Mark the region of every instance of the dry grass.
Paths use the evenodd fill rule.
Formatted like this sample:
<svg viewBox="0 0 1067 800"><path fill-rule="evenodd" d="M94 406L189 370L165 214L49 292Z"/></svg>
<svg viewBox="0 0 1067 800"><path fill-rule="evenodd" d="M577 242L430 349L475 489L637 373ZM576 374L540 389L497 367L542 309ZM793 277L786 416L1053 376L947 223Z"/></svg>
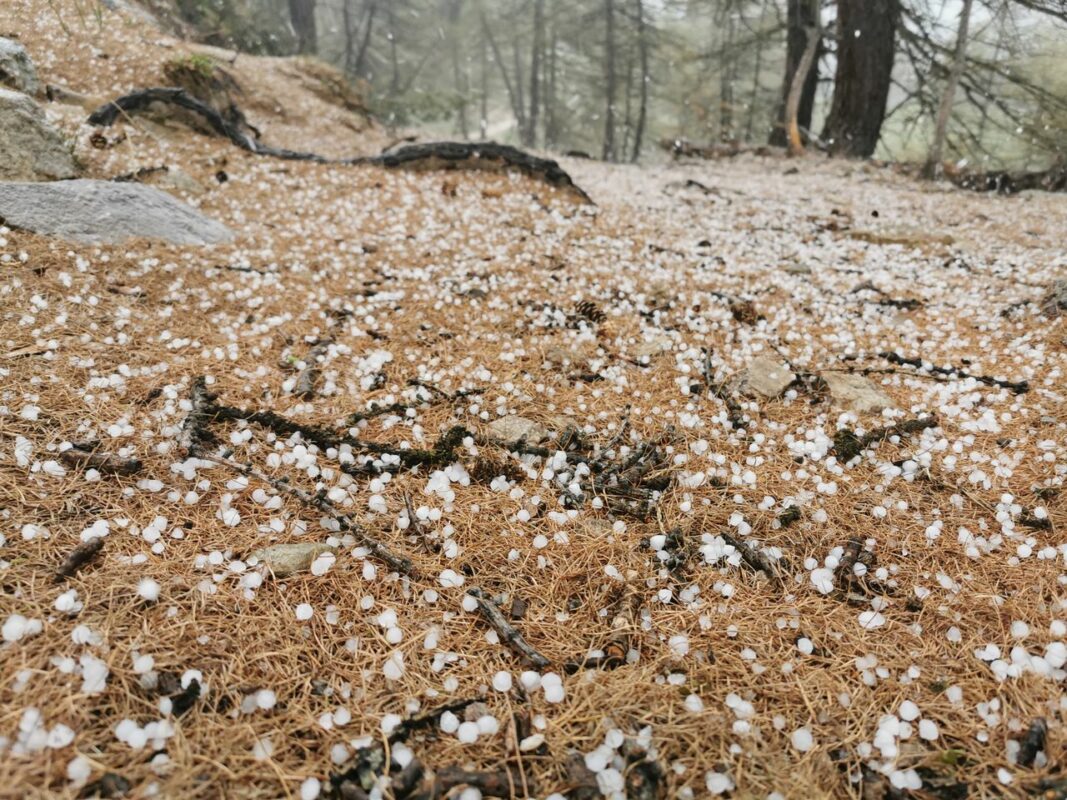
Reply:
<svg viewBox="0 0 1067 800"><path fill-rule="evenodd" d="M239 231L234 246L187 251L141 242L122 247L73 246L16 232L2 234L0 488L3 524L0 620L16 613L44 622L41 634L0 647L0 736L14 738L26 707L77 733L70 747L0 758L0 795L76 796L64 773L75 754L89 760L93 780L117 771L144 797L298 797L302 780L328 776L332 746L379 733L382 716L483 695L502 732L468 747L447 735L419 735L409 744L423 764L492 767L521 760L532 797L567 790L566 754L592 751L613 726L632 736L649 725L667 796L706 796L705 772L727 770L741 797L860 796L859 771L882 717L910 698L940 729L937 741L902 740L897 766L969 784L971 797L1022 796L1043 777L1064 776L1063 676L997 679L973 651L992 642L1010 651L1012 621L1026 621L1031 632L1018 642L1038 656L1052 639L1050 623L1067 618L1066 514L1062 488L1067 447L1065 322L1044 320L1032 306L1007 319L998 312L1062 274L1067 215L1062 198L999 199L935 192L866 167L802 163L800 176L782 177L782 164L752 161L647 170L573 164L575 177L602 205L594 212L525 179L486 175L451 178L273 162L188 133L163 144L127 125L128 141L108 151L79 150L93 175L109 175L156 163L179 164L211 187L199 206ZM629 415L629 442L657 442L669 456L690 453L690 462L662 469L676 479L648 516L612 533L613 514L586 506L575 520L558 527L530 498L558 511L559 487L537 474L545 465L484 443L460 449L466 468L520 474L521 500L474 481L449 502L424 494L429 470L398 470L382 490L388 514L368 511L369 477L355 480L346 511L415 564L421 578L363 577L364 559L343 548L331 572L267 581L248 598L228 564L273 541L298 541L293 522L307 521L305 540L322 541L321 515L287 496L281 509L266 510L221 467L199 468L199 502L182 501L194 484L172 470L191 382L212 375L221 400L336 428L372 401L397 402L416 376L443 389L482 388L484 396L420 407L412 420L376 418L358 434L365 440L425 447L457 423L481 437L499 408L559 429L571 420L593 444L605 445ZM937 411L943 426L927 438L884 443L850 468L794 455L786 437L885 424L875 416L855 420L811 393L745 405L754 439L729 430L721 400L681 391L678 378L697 384L706 347L722 380L773 345L804 369L886 368L876 352L888 349L1032 384L1026 394L896 372L875 375L906 417ZM556 668L624 636L637 662L565 676L566 701L486 690L497 670L522 670L512 651L488 640L484 620L460 609L463 589L441 589L436 578L443 568L468 569L468 584L530 603L520 630ZM695 551L677 574L661 569L641 539L678 528L690 543L725 530L736 511L752 526L751 539L780 549L791 565L782 584L742 567L708 566ZM859 606L815 590L804 560L821 561L855 535L865 539L888 574L884 628L863 630ZM158 720L158 697L133 670L134 653L154 656L156 673L200 670L207 692L175 725L163 764L115 739L118 722ZM76 469L58 478L15 464L16 437L31 443L33 464L53 459L62 443L92 441L143 460L142 474L90 482ZM833 208L850 214L852 229L920 222L935 236L950 230L963 265L945 265L944 244L920 249L864 242L826 228ZM285 362L328 333L336 337L318 386L337 389L306 402L284 392ZM455 559L427 548L394 524L407 496L441 511L459 551ZM112 522L102 557L61 587L51 577L85 527L102 518ZM1037 716L1049 720L1048 765L1031 770L1010 763L1006 747ZM256 426L233 456L314 491L316 481L293 466L267 467L266 455L282 446ZM911 482L884 470L941 439L962 447L955 470L935 451L927 474ZM87 652L107 662L107 691L89 696L55 661ZM1045 504L1052 527L1002 532L997 506L1006 492L1028 509ZM25 37L48 70L74 81L42 2L43 24ZM547 753L518 755L511 719L514 712L543 716ZM850 290L865 279L895 298L921 297L925 306L910 313L872 306ZM666 182L692 176L724 190L721 199L664 193ZM393 353L379 388L362 387L361 359L379 349ZM585 299L599 304L608 319L585 327L553 324ZM715 292L751 298L765 321L739 324ZM959 527L1004 543L974 559L956 539ZM643 340L667 336L674 348L639 367L630 360ZM594 363L562 369L543 359L556 348L585 351ZM750 732L735 732L729 692L753 703ZM267 687L279 697L273 710L241 713L242 699ZM404 641L390 645L373 617L395 608ZM160 553L136 533L160 514L168 519ZM1025 539L1058 549L1055 559L1011 558ZM1009 415L995 432L965 429L985 408ZM70 618L52 607L65 588L75 588L85 609ZM340 705L352 710L350 724L326 731L317 720ZM394 649L404 653L405 674L387 682L381 668ZM101 633L100 646L75 646L70 633L79 623ZM886 675L868 687L855 661L873 656ZM817 746L802 755L790 746L790 734L808 726ZM242 522L226 528L215 513L228 492ZM163 586L158 603L145 603L136 591L144 575ZM110 40L106 70L131 58L120 38ZM996 699L1002 704L997 723L981 719L975 706ZM776 527L787 500L802 507L798 523ZM680 473L700 470L710 478L696 489L678 485ZM437 651L458 657L443 673L430 666ZM317 462L338 483L336 458L320 452ZM685 633L689 654L674 656L668 638ZM988 485L968 481L972 460L989 474ZM937 515L945 532L932 543L923 533ZM274 755L258 761L252 747L266 737ZM51 535L22 539L25 524L45 526ZM721 465L689 449L702 438ZM811 276L786 274L782 265L810 264ZM699 587L697 603L676 602L685 587ZM197 569L197 559L215 551L223 563ZM316 611L307 623L293 616L300 602ZM886 795L869 773L864 797ZM85 91L124 83L110 73ZM597 371L606 379L587 384L572 375ZM690 693L703 698L704 711L686 710ZM229 182L209 183L223 159ZM838 493L819 494L816 484L833 479ZM36 421L19 416L25 404L41 409ZM240 425L217 423L223 443ZM801 635L815 644L811 656L797 651ZM439 630L437 648L423 648L429 630ZM755 486L732 481L751 468ZM337 308L351 314L331 328Z"/></svg>

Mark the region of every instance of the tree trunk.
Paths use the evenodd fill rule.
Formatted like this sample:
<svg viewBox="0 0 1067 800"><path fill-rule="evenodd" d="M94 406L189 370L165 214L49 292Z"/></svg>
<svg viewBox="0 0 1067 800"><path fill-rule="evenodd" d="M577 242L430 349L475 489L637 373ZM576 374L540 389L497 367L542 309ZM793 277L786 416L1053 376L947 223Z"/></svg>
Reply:
<svg viewBox="0 0 1067 800"><path fill-rule="evenodd" d="M615 123L614 106L616 91L615 47L614 26L614 0L604 0L604 8L606 24L605 45L605 70L606 104L605 122L603 139L602 158L607 161L614 161L616 156L614 139L615 131Z"/></svg>
<svg viewBox="0 0 1067 800"><path fill-rule="evenodd" d="M342 0L342 21L345 37L343 57L344 71L346 75L352 74L354 59L354 41L356 32L352 25L351 4L352 0Z"/></svg>
<svg viewBox="0 0 1067 800"><path fill-rule="evenodd" d="M636 162L640 156L643 138L647 119L649 70L648 46L644 15L643 0L635 0L635 17L637 28L637 41L639 57L640 80L638 117L634 133L634 141L631 156L631 162Z"/></svg>
<svg viewBox="0 0 1067 800"><path fill-rule="evenodd" d="M531 55L531 64L529 106L524 133L522 140L525 146L532 147L536 145L537 132L541 102L541 91L542 53L544 46L544 0L534 0L533 40Z"/></svg>
<svg viewBox="0 0 1067 800"><path fill-rule="evenodd" d="M450 51L453 73L454 88L457 94L457 102L456 113L458 130L464 140L469 139L469 129L467 117L468 89L463 80L464 74L460 65L460 45L459 41L460 31L459 22L463 0L450 0L448 8Z"/></svg>
<svg viewBox="0 0 1067 800"><path fill-rule="evenodd" d="M722 142L731 141L735 138L733 130L733 117L734 105L733 86L736 58L734 52L734 41L735 29L732 2L725 2L722 9L722 17L719 24L723 31L719 56L720 98L719 137Z"/></svg>
<svg viewBox="0 0 1067 800"><path fill-rule="evenodd" d="M942 159L948 124L950 119L957 86L964 68L968 36L969 23L972 5L972 0L963 0L954 55L948 79L942 96L938 113L933 143L924 170L926 177L939 179L942 175L943 169Z"/></svg>
<svg viewBox="0 0 1067 800"><path fill-rule="evenodd" d="M368 8L367 15L362 38L355 60L353 74L358 77L364 77L366 59L373 30L374 19L377 8L377 2L371 2Z"/></svg>
<svg viewBox="0 0 1067 800"><path fill-rule="evenodd" d="M785 73L782 85L781 97L777 112L777 121L770 135L769 144L776 146L786 146L787 142L785 109L793 79L801 62L808 41L806 31L818 23L820 0L789 0L787 23L787 51ZM799 127L810 130L818 77L818 68L810 71L803 85L799 103L797 119ZM820 53L816 50L816 64Z"/></svg>
<svg viewBox="0 0 1067 800"><path fill-rule="evenodd" d="M803 154L804 148L798 120L800 103L804 85L812 69L821 39L821 33L816 25L807 30L808 41L800 63L794 75L787 99L786 106L786 114L789 154L795 156Z"/></svg>
<svg viewBox="0 0 1067 800"><path fill-rule="evenodd" d="M546 148L551 149L557 145L559 136L558 125L558 119L556 109L557 87L557 52L558 46L556 25L552 24L548 54L548 76L545 103L544 141Z"/></svg>
<svg viewBox="0 0 1067 800"><path fill-rule="evenodd" d="M389 98L394 99L399 95L400 83L399 62L397 48L397 25L394 2L387 2L389 33L391 76L389 88Z"/></svg>
<svg viewBox="0 0 1067 800"><path fill-rule="evenodd" d="M753 82L746 117L744 141L751 143L760 86L764 48L768 37L764 33L762 29L766 8L767 0L762 1L758 20L760 31L756 46L755 61L753 73Z"/></svg>
<svg viewBox="0 0 1067 800"><path fill-rule="evenodd" d="M317 49L317 35L315 15L315 0L288 0L291 24L296 38L297 46L297 52L301 54L314 54Z"/></svg>
<svg viewBox="0 0 1067 800"><path fill-rule="evenodd" d="M517 126L521 129L523 125L524 114L521 102L516 93L500 51L487 19L483 13L481 17L483 33L490 46L494 58L500 70L501 74Z"/></svg>
<svg viewBox="0 0 1067 800"><path fill-rule="evenodd" d="M486 141L488 137L488 97L489 93L488 74L488 47L486 39L483 35L480 39L480 110L479 130L481 141Z"/></svg>
<svg viewBox="0 0 1067 800"><path fill-rule="evenodd" d="M822 136L828 142L831 154L867 158L873 153L879 141L890 85L895 53L895 37L899 16L898 0L839 0L836 33L838 38L837 65L831 109Z"/></svg>

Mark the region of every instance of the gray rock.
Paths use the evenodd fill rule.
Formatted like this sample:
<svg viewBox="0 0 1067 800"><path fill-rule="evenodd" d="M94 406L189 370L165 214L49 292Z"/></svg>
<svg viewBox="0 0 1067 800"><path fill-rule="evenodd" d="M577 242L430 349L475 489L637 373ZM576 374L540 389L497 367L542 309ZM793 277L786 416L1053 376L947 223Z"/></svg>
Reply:
<svg viewBox="0 0 1067 800"><path fill-rule="evenodd" d="M0 180L21 180L28 181L66 179L77 175L77 167L70 149L57 129L48 122L41 107L30 97L22 93L0 88Z"/></svg>
<svg viewBox="0 0 1067 800"><path fill-rule="evenodd" d="M35 67L23 45L11 39L0 37L0 84L29 95L36 95L39 90L39 83Z"/></svg>
<svg viewBox="0 0 1067 800"><path fill-rule="evenodd" d="M333 552L335 548L323 543L293 543L276 545L255 551L249 556L249 560L257 559L257 566L262 565L276 577L281 578L307 570L319 555L326 552Z"/></svg>
<svg viewBox="0 0 1067 800"><path fill-rule="evenodd" d="M797 263L788 263L782 267L782 270L788 274L795 275L809 275L813 273L809 265Z"/></svg>
<svg viewBox="0 0 1067 800"><path fill-rule="evenodd" d="M490 435L495 439L510 444L523 440L527 444L536 445L550 438L552 433L541 425L527 418L515 416L508 416L496 420L489 424L488 429Z"/></svg>
<svg viewBox="0 0 1067 800"><path fill-rule="evenodd" d="M742 373L738 382L738 392L750 396L758 395L768 399L778 397L794 381L796 377L786 364L774 358L767 356L761 356L752 360L746 370Z"/></svg>
<svg viewBox="0 0 1067 800"><path fill-rule="evenodd" d="M87 180L74 180L55 183L0 183L0 218L15 227L80 243L118 243L134 237L158 239L177 244L200 245L230 241L234 236L224 225L206 217L160 189L136 183Z"/></svg>
<svg viewBox="0 0 1067 800"><path fill-rule="evenodd" d="M861 413L877 413L885 408L894 406L894 401L866 377L859 375L844 373L824 373L821 377L826 381L832 397L837 404L850 410Z"/></svg>
<svg viewBox="0 0 1067 800"><path fill-rule="evenodd" d="M673 348L673 342L668 336L657 336L652 339L640 342L635 346L631 352L634 358L640 359L645 358L651 358L666 352L670 352Z"/></svg>

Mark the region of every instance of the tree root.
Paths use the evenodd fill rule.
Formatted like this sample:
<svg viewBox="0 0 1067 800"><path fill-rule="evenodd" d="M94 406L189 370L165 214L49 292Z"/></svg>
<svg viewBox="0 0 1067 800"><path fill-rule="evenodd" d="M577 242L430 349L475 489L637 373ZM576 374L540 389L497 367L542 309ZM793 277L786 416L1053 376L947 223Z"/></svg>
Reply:
<svg viewBox="0 0 1067 800"><path fill-rule="evenodd" d="M154 105L170 105L199 116L216 135L226 138L236 146L250 153L289 160L305 161L322 164L369 165L392 169L421 169L444 170L468 169L498 171L512 169L573 194L586 204L593 202L587 193L575 184L567 172L555 161L534 156L511 146L494 143L442 142L412 144L375 156L336 159L313 153L269 146L243 131L212 107L179 88L167 87L155 87L137 90L104 104L91 113L88 120L91 125L105 127L113 125L120 116L145 110Z"/></svg>

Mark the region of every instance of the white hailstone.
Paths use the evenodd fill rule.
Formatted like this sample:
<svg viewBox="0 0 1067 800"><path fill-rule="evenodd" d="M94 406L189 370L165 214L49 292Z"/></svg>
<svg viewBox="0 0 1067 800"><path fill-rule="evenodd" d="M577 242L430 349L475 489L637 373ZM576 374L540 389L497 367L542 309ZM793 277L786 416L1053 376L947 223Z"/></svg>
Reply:
<svg viewBox="0 0 1067 800"><path fill-rule="evenodd" d="M919 717L920 713L919 707L912 700L905 700L900 705L898 713L900 718L906 721L913 721Z"/></svg>
<svg viewBox="0 0 1067 800"><path fill-rule="evenodd" d="M1061 638L1067 635L1067 622L1060 620L1053 620L1049 625L1050 634L1054 637Z"/></svg>
<svg viewBox="0 0 1067 800"><path fill-rule="evenodd" d="M313 561L310 568L311 573L316 576L321 576L325 574L331 569L334 564L337 556L332 552L327 551L320 554Z"/></svg>
<svg viewBox="0 0 1067 800"><path fill-rule="evenodd" d="M382 732L389 736L403 721L402 716L392 713L384 715L380 723Z"/></svg>
<svg viewBox="0 0 1067 800"><path fill-rule="evenodd" d="M814 646L811 640L806 637L801 637L797 642L797 648L802 654L809 655L814 651Z"/></svg>
<svg viewBox="0 0 1067 800"><path fill-rule="evenodd" d="M383 674L389 680L399 680L403 675L405 670L403 659L403 654L399 651L394 651L387 659L383 666Z"/></svg>
<svg viewBox="0 0 1067 800"><path fill-rule="evenodd" d="M154 666L154 658L150 655L139 655L134 659L133 666L134 673L143 675L151 672Z"/></svg>
<svg viewBox="0 0 1067 800"><path fill-rule="evenodd" d="M63 724L58 724L47 734L47 746L51 749L61 749L67 746L73 742L75 738L74 731L69 727Z"/></svg>
<svg viewBox="0 0 1067 800"><path fill-rule="evenodd" d="M604 745L601 745L591 752L585 755L584 760L587 769L594 773L599 773L608 768L614 756L613 749Z"/></svg>
<svg viewBox="0 0 1067 800"><path fill-rule="evenodd" d="M730 792L735 788L735 784L730 776L720 772L710 771L706 773L706 787L709 793L714 796L718 796Z"/></svg>
<svg viewBox="0 0 1067 800"><path fill-rule="evenodd" d="M25 637L33 635L42 630L42 624L40 620L31 620L20 614L13 614L7 618L2 627L2 636L5 642L16 642Z"/></svg>
<svg viewBox="0 0 1067 800"><path fill-rule="evenodd" d="M597 781L598 787L603 795L607 797L615 797L620 795L624 788L625 784L623 776L619 771L613 768L609 768L600 772L597 776Z"/></svg>
<svg viewBox="0 0 1067 800"><path fill-rule="evenodd" d="M441 715L439 723L441 729L444 733L449 734L455 733L458 729L460 724L457 716L453 712L447 711Z"/></svg>
<svg viewBox="0 0 1067 800"><path fill-rule="evenodd" d="M443 588L457 588L462 586L466 579L461 575L450 569L444 569L439 576L439 582Z"/></svg>
<svg viewBox="0 0 1067 800"><path fill-rule="evenodd" d="M320 780L314 777L310 777L302 782L300 789L300 794L301 800L316 800L320 794L321 786Z"/></svg>
<svg viewBox="0 0 1067 800"><path fill-rule="evenodd" d="M812 571L810 577L811 582L822 594L829 594L833 592L835 587L833 570L825 568L819 568Z"/></svg>
<svg viewBox="0 0 1067 800"><path fill-rule="evenodd" d="M1014 778L1008 770L1002 767L1003 768L998 769L997 776L1001 784L1006 785L1013 784Z"/></svg>
<svg viewBox="0 0 1067 800"><path fill-rule="evenodd" d="M241 519L240 513L234 507L227 507L222 509L220 514L223 524L229 527L235 527L240 523Z"/></svg>
<svg viewBox="0 0 1067 800"><path fill-rule="evenodd" d="M931 720L927 719L923 719L919 722L918 731L920 738L929 741L933 741L939 738L939 730L937 724Z"/></svg>
<svg viewBox="0 0 1067 800"><path fill-rule="evenodd" d="M312 618L314 611L312 606L307 603L300 603L295 610L295 616L298 621L306 621Z"/></svg>
<svg viewBox="0 0 1067 800"><path fill-rule="evenodd" d="M461 791L457 797L457 800L482 800L483 796L481 791L474 787L467 787Z"/></svg>
<svg viewBox="0 0 1067 800"><path fill-rule="evenodd" d="M688 654L689 650L689 642L688 637L684 634L678 634L670 637L668 644L673 654L677 657L681 658Z"/></svg>
<svg viewBox="0 0 1067 800"><path fill-rule="evenodd" d="M82 693L89 694L100 694L104 692L109 671L107 665L101 660L89 655L82 655L79 660L81 666L83 683L81 689Z"/></svg>
<svg viewBox="0 0 1067 800"><path fill-rule="evenodd" d="M1017 620L1012 622L1010 630L1013 638L1020 639L1026 638L1030 632L1030 627L1025 621Z"/></svg>
<svg viewBox="0 0 1067 800"><path fill-rule="evenodd" d="M270 710L275 706L277 699L276 694L273 690L267 689L261 689L255 693L255 704L259 709L266 710Z"/></svg>
<svg viewBox="0 0 1067 800"><path fill-rule="evenodd" d="M493 676L492 685L495 690L501 692L507 692L511 690L513 685L512 675L508 672L504 671L499 671Z"/></svg>
<svg viewBox="0 0 1067 800"><path fill-rule="evenodd" d="M791 736L791 741L792 745L798 752L805 753L811 750L814 745L814 740L811 731L803 727L795 730Z"/></svg>
<svg viewBox="0 0 1067 800"><path fill-rule="evenodd" d="M465 594L461 603L463 610L469 613L473 612L479 608L478 603L476 599L469 594Z"/></svg>
<svg viewBox="0 0 1067 800"><path fill-rule="evenodd" d="M860 613L858 618L860 626L868 631L882 626L886 623L886 618L882 614L875 611L865 611Z"/></svg>
<svg viewBox="0 0 1067 800"><path fill-rule="evenodd" d="M523 671L520 675L520 682L526 691L533 691L541 685L542 679L540 674L534 671Z"/></svg>
<svg viewBox="0 0 1067 800"><path fill-rule="evenodd" d="M955 626L951 626L946 633L946 638L953 643L959 643L962 639L962 635L960 629Z"/></svg>
<svg viewBox="0 0 1067 800"><path fill-rule="evenodd" d="M520 742L519 747L520 751L525 752L531 752L540 748L545 743L545 737L541 734L533 734L525 738Z"/></svg>
<svg viewBox="0 0 1067 800"><path fill-rule="evenodd" d="M464 744L472 744L477 741L479 734L479 726L473 722L464 722L458 726L456 734L459 741Z"/></svg>
<svg viewBox="0 0 1067 800"><path fill-rule="evenodd" d="M555 704L563 701L565 694L561 677L555 672L545 673L541 680L541 685L544 692L546 702Z"/></svg>
<svg viewBox="0 0 1067 800"><path fill-rule="evenodd" d="M482 715L476 722L480 736L492 736L499 732L499 722L493 715Z"/></svg>
<svg viewBox="0 0 1067 800"><path fill-rule="evenodd" d="M88 759L82 756L76 756L68 762L66 769L66 775L69 781L76 785L84 784L89 778L92 772L92 766Z"/></svg>
<svg viewBox="0 0 1067 800"><path fill-rule="evenodd" d="M704 704L701 698L695 694L689 694L684 701L684 705L687 710L693 713L698 713L704 710Z"/></svg>
<svg viewBox="0 0 1067 800"><path fill-rule="evenodd" d="M140 597L148 602L154 602L158 600L161 588L159 583L152 578L146 577L139 581L137 590Z"/></svg>
<svg viewBox="0 0 1067 800"><path fill-rule="evenodd" d="M386 514L388 511L388 507L385 498L377 494L373 494L368 501L368 507L370 511L379 514Z"/></svg>
<svg viewBox="0 0 1067 800"><path fill-rule="evenodd" d="M255 741L253 748L253 757L258 761L268 760L273 754L274 749L273 744L270 738L264 737Z"/></svg>
<svg viewBox="0 0 1067 800"><path fill-rule="evenodd" d="M70 589L59 596L56 600L54 604L55 609L63 613L74 614L81 610L82 605L78 600L78 592L74 589Z"/></svg>

